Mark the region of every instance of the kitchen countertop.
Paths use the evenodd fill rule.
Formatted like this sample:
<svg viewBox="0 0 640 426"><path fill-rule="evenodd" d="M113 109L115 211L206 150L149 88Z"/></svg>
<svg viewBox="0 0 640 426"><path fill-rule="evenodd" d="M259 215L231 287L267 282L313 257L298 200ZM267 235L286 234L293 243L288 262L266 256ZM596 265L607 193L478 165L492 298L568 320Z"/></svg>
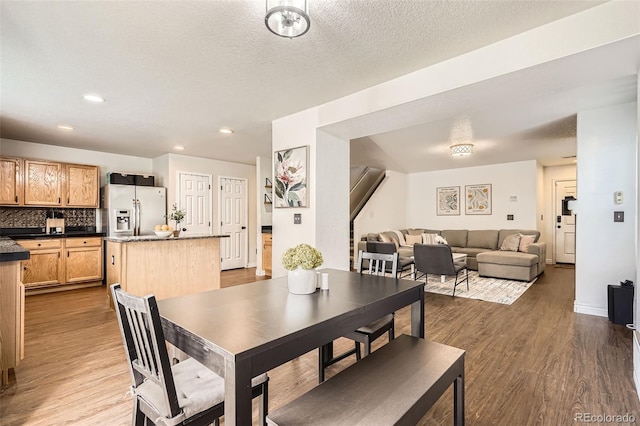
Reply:
<svg viewBox="0 0 640 426"><path fill-rule="evenodd" d="M182 235L179 237L159 237L155 235L132 236L114 237L105 237L106 241L121 243L128 242L138 242L161 241L165 240L170 241L193 239L220 238L226 238L231 236L229 235L216 235L202 234L200 235Z"/></svg>
<svg viewBox="0 0 640 426"><path fill-rule="evenodd" d="M30 252L21 246L10 238L4 237L0 237L0 262L16 261L25 260L30 258Z"/></svg>
<svg viewBox="0 0 640 426"><path fill-rule="evenodd" d="M4 228L0 229L0 238L5 237L11 238L15 240L18 239L49 239L82 237L103 237L104 233L95 231L95 227L90 227L91 230L83 229L71 229L64 233L56 234L45 234L45 228Z"/></svg>

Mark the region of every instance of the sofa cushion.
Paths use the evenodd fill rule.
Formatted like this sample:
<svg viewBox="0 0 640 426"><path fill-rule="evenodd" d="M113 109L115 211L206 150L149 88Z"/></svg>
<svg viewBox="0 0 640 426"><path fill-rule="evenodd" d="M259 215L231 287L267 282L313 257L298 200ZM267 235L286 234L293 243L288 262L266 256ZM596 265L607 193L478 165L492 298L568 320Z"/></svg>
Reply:
<svg viewBox="0 0 640 426"><path fill-rule="evenodd" d="M535 242L536 236L534 235L528 235L520 234L520 240L519 244L518 251L523 252L528 252L529 246Z"/></svg>
<svg viewBox="0 0 640 426"><path fill-rule="evenodd" d="M397 235L392 231L386 231L379 234L379 240L383 242L392 242L396 245L396 249L400 247L400 243Z"/></svg>
<svg viewBox="0 0 640 426"><path fill-rule="evenodd" d="M499 248L506 237L507 235L519 233L525 235L535 235L537 239L533 242L537 242L540 236L540 232L536 230L527 230L507 229L502 229L499 231L498 242L498 246Z"/></svg>
<svg viewBox="0 0 640 426"><path fill-rule="evenodd" d="M520 242L520 235L522 234L517 233L519 234L511 234L506 237L502 243L500 247L501 252L502 251L518 251Z"/></svg>
<svg viewBox="0 0 640 426"><path fill-rule="evenodd" d="M468 230L467 241L466 246L469 247L480 248L484 248L494 250L498 249L498 230Z"/></svg>
<svg viewBox="0 0 640 426"><path fill-rule="evenodd" d="M488 263L504 265L522 266L529 267L538 263L538 256L531 254L508 251L490 251L477 254L476 257L478 263Z"/></svg>
<svg viewBox="0 0 640 426"><path fill-rule="evenodd" d="M472 258L472 257L476 257L479 253L482 253L487 252L487 249L482 248L462 247L454 247L456 248L452 248L452 252L457 253L467 254L467 257Z"/></svg>
<svg viewBox="0 0 640 426"><path fill-rule="evenodd" d="M412 228L407 230L407 234L410 235L420 235L425 232L425 230L420 228Z"/></svg>
<svg viewBox="0 0 640 426"><path fill-rule="evenodd" d="M379 238L379 234L377 233L368 233L366 236L365 240L368 241L380 241Z"/></svg>
<svg viewBox="0 0 640 426"><path fill-rule="evenodd" d="M423 238L422 235L413 235L409 234L405 236L406 245L408 246L412 246L417 243L422 243Z"/></svg>
<svg viewBox="0 0 640 426"><path fill-rule="evenodd" d="M444 230L441 232L441 236L446 239L449 245L453 247L453 246L458 247L467 247L467 238L468 230Z"/></svg>
<svg viewBox="0 0 640 426"><path fill-rule="evenodd" d="M422 243L425 244L436 244L438 243L436 239L437 236L438 238L438 234L430 233L424 233L420 236L422 237Z"/></svg>

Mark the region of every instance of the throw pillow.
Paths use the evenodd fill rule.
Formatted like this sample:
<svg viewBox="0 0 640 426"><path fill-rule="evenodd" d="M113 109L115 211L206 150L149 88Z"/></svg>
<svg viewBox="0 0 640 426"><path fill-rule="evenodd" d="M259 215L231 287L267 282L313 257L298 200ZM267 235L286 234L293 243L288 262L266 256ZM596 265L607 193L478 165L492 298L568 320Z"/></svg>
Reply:
<svg viewBox="0 0 640 426"><path fill-rule="evenodd" d="M509 234L504 240L500 248L501 251L518 251L519 247L520 239L520 234Z"/></svg>
<svg viewBox="0 0 640 426"><path fill-rule="evenodd" d="M534 243L536 236L534 235L526 235L520 234L520 239L518 251L523 252L528 252L528 249L530 245Z"/></svg>
<svg viewBox="0 0 640 426"><path fill-rule="evenodd" d="M436 237L438 237L438 234L434 234L424 233L422 235L422 243L425 244L437 244Z"/></svg>
<svg viewBox="0 0 640 426"><path fill-rule="evenodd" d="M417 243L422 243L422 235L406 235L405 238L407 245L412 246Z"/></svg>
<svg viewBox="0 0 640 426"><path fill-rule="evenodd" d="M387 232L384 232L379 234L379 240L382 242L387 242L385 243L393 242L395 245L397 250L399 247L398 241L397 241L390 236Z"/></svg>

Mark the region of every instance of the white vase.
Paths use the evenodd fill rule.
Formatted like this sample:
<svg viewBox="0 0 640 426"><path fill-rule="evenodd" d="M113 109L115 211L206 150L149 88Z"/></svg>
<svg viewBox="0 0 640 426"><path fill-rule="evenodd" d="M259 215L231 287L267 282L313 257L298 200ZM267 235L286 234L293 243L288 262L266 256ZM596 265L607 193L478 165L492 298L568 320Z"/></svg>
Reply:
<svg viewBox="0 0 640 426"><path fill-rule="evenodd" d="M303 269L299 267L297 269L288 271L288 288L290 293L295 294L310 294L315 292L316 288L316 271L313 269Z"/></svg>

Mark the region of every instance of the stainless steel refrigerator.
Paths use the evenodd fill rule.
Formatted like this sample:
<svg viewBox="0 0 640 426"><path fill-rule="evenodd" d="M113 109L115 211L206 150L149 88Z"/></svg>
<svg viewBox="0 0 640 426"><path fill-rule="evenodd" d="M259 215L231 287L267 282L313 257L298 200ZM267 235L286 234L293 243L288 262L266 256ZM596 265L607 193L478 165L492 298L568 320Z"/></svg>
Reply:
<svg viewBox="0 0 640 426"><path fill-rule="evenodd" d="M166 223L166 188L160 187L108 184L102 188L102 214L103 232L110 237L127 236L154 235L154 226Z"/></svg>

